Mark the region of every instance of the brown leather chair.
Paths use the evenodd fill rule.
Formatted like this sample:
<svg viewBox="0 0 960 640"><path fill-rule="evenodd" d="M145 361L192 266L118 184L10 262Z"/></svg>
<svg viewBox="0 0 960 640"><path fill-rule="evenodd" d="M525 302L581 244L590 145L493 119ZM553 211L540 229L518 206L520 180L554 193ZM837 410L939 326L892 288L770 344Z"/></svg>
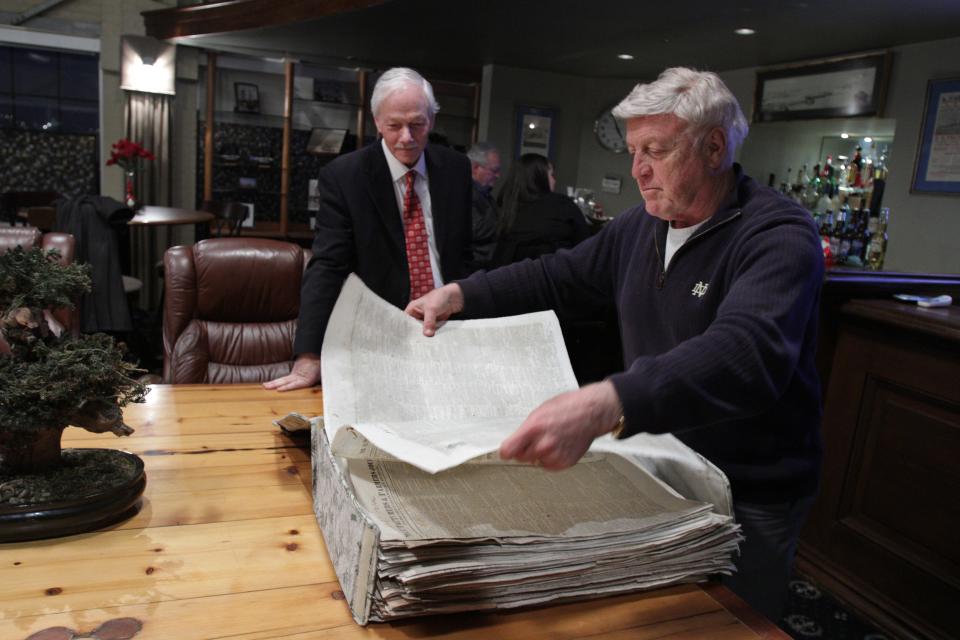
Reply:
<svg viewBox="0 0 960 640"><path fill-rule="evenodd" d="M299 309L301 278L311 253L297 245L282 241L254 238L214 238L201 241L192 246L179 246L168 249L165 254L163 346L164 354L163 380L167 383L225 383L262 382L289 373L293 359L293 342Z"/></svg>
<svg viewBox="0 0 960 640"><path fill-rule="evenodd" d="M21 246L26 249L37 247L41 247L45 250L56 249L60 254L60 263L65 264L73 262L75 254L75 241L74 236L70 234L57 232L43 233L35 227L12 227L0 226L0 253L4 253L16 246Z"/></svg>
<svg viewBox="0 0 960 640"><path fill-rule="evenodd" d="M57 232L43 233L35 227L12 227L0 226L0 255L17 246L21 246L25 249L40 247L45 251L56 249L60 255L59 262L65 265L74 262L75 252L75 238L72 234ZM54 310L54 315L66 330L75 335L79 333L79 312L77 307L73 309L66 308Z"/></svg>

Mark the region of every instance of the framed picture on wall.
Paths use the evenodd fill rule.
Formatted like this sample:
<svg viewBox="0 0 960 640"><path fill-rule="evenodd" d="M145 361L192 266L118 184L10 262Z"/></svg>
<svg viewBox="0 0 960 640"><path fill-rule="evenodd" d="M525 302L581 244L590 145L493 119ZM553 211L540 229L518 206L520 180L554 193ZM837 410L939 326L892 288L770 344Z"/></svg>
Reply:
<svg viewBox="0 0 960 640"><path fill-rule="evenodd" d="M235 102L234 111L238 113L260 114L259 91L256 84L242 82L234 82Z"/></svg>
<svg viewBox="0 0 960 640"><path fill-rule="evenodd" d="M928 83L922 124L916 157L911 191L950 194L960 194L960 78L931 80Z"/></svg>
<svg viewBox="0 0 960 640"><path fill-rule="evenodd" d="M553 160L556 152L555 146L557 109L521 106L517 108L516 127L516 138L515 157L518 158L527 153L536 153Z"/></svg>
<svg viewBox="0 0 960 640"><path fill-rule="evenodd" d="M753 122L762 122L839 117L852 117L881 116L885 100L891 56L889 52L879 54L828 61L758 72L753 111Z"/></svg>

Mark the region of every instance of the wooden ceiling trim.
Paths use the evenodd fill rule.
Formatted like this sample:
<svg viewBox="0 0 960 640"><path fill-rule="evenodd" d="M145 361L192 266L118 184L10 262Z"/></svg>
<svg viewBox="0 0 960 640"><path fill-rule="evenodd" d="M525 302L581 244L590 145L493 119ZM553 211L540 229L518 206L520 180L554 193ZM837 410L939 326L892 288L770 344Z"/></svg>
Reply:
<svg viewBox="0 0 960 640"><path fill-rule="evenodd" d="M161 40L276 26L320 18L363 9L382 4L387 0L290 0L229 0L217 3L148 11L142 13L147 35Z"/></svg>

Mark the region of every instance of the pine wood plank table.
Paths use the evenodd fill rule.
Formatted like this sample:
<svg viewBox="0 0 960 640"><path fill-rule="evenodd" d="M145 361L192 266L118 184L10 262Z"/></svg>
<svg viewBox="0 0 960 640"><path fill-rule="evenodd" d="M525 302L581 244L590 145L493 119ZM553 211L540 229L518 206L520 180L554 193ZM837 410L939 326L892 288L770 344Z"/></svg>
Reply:
<svg viewBox="0 0 960 640"><path fill-rule="evenodd" d="M788 638L720 585L685 585L651 592L501 614L482 613L442 616L361 627L352 622L311 508L309 448L285 436L270 421L293 410L310 416L322 413L322 397L318 389L279 394L262 390L259 386L154 386L145 404L128 406L125 417L137 432L126 440L69 428L64 435L64 447L111 447L129 450L144 458L148 477L142 508L136 516L102 531L57 539L0 545L0 638L8 640L80 637L108 637L105 632L89 635L106 623L131 626L117 637L143 640L368 638L389 639L437 637L464 639L669 638Z"/></svg>

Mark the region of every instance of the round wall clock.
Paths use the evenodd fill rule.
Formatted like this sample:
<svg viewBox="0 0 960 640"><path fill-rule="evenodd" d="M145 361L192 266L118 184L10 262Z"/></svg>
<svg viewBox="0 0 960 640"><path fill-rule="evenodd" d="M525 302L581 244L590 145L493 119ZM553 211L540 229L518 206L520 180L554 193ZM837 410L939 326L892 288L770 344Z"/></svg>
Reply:
<svg viewBox="0 0 960 640"><path fill-rule="evenodd" d="M622 153L627 150L627 146L624 133L621 125L613 115L610 109L606 109L597 118L594 125L594 132L599 143L606 149L614 153Z"/></svg>

